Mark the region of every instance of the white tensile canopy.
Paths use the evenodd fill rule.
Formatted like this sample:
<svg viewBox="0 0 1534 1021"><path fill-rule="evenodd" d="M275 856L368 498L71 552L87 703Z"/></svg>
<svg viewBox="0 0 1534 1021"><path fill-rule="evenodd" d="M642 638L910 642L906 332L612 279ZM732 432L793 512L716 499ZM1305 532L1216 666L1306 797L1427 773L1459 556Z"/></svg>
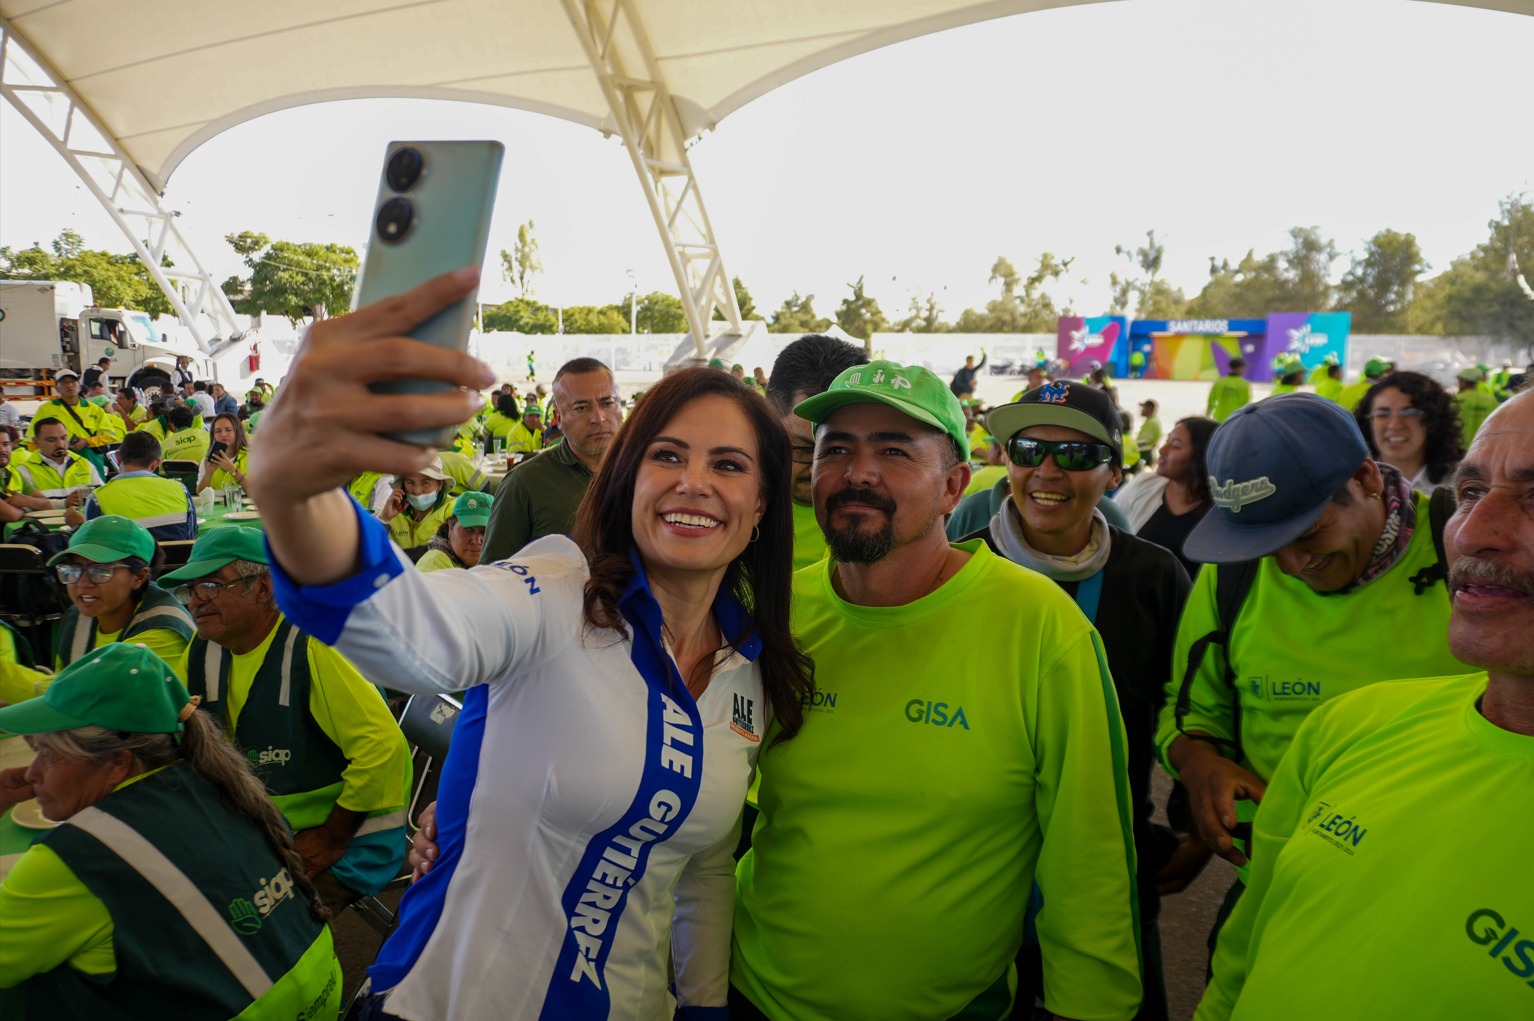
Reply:
<svg viewBox="0 0 1534 1021"><path fill-rule="evenodd" d="M282 108L342 99L389 97L433 98L503 105L549 114L622 136L643 182L700 346L713 309L724 311L727 329L740 330L739 315L686 153L687 142L760 95L819 68L895 42L988 19L1100 0L454 0L262 0L257 4L198 0L0 0L0 91L54 141L111 211L162 216L156 200L179 163L201 143L236 124ZM177 287L192 306L189 283L212 284L205 274L184 271L186 252L162 287ZM1534 0L1442 0L1515 13L1534 14ZM153 233L141 256L156 266L179 238L157 247ZM130 238L147 236L139 227L123 224ZM174 236L174 225L164 218L157 227ZM203 293L197 300L216 304L221 297Z"/></svg>

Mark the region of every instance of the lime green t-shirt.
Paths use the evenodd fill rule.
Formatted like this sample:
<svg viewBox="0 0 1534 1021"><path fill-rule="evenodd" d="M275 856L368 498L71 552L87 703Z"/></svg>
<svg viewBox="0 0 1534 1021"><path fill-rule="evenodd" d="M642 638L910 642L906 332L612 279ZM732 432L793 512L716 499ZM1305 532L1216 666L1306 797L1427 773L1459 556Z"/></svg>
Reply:
<svg viewBox="0 0 1534 1021"><path fill-rule="evenodd" d="M1007 979L1020 942L1029 890L1036 879L1045 903L1037 919L1052 1012L1076 1018L1130 1018L1140 1002L1133 852L1122 720L1097 634L1065 593L1049 579L1003 560L978 541L960 545L971 559L935 592L902 607L850 605L834 592L830 560L795 574L793 633L816 664L816 687L799 734L760 756L759 814L751 850L739 862L730 982L770 1016L807 1021L849 1018L916 1019L1004 1016L1012 998ZM988 640L965 648L961 668L950 635L979 632Z"/></svg>
<svg viewBox="0 0 1534 1021"><path fill-rule="evenodd" d="M1342 403L1342 395L1344 391L1344 385L1339 379L1335 379L1328 376L1315 384L1315 392L1319 396L1337 403Z"/></svg>
<svg viewBox="0 0 1534 1021"><path fill-rule="evenodd" d="M1251 402L1251 385L1244 377L1227 375L1219 378L1212 384L1207 403L1207 414L1217 422L1222 422L1237 410Z"/></svg>
<svg viewBox="0 0 1534 1021"><path fill-rule="evenodd" d="M827 554L827 547L823 533L816 519L813 507L796 503L792 503L792 509L794 532L794 544L793 567L795 572L825 558Z"/></svg>
<svg viewBox="0 0 1534 1021"><path fill-rule="evenodd" d="M1463 445L1468 449L1482 424L1498 406L1497 398L1477 388L1455 393L1453 399L1458 411L1462 432Z"/></svg>
<svg viewBox="0 0 1534 1021"><path fill-rule="evenodd" d="M988 491L1001 479L1007 476L1007 467L1003 465L986 465L973 470L970 482L962 495L968 496L975 492Z"/></svg>
<svg viewBox="0 0 1534 1021"><path fill-rule="evenodd" d="M39 696L45 692L52 678L47 672L24 666L17 645L17 634L7 627L0 626L0 703L14 704Z"/></svg>
<svg viewBox="0 0 1534 1021"><path fill-rule="evenodd" d="M1264 558L1236 622L1229 648L1235 687L1223 678L1224 646L1211 645L1191 683L1184 729L1232 741L1238 730L1244 752L1242 764L1264 781L1273 776L1299 725L1314 709L1333 697L1377 682L1428 673L1446 674L1466 669L1450 653L1446 642L1451 600L1441 580L1417 595L1413 576L1437 560L1428 523L1428 499L1417 496L1417 526L1405 554L1382 575L1346 593L1318 594L1298 579L1283 574L1272 557ZM1162 761L1178 735L1176 704L1191 645L1216 628L1215 570L1208 566L1198 574L1180 620L1174 651L1173 673L1156 738Z"/></svg>
<svg viewBox="0 0 1534 1021"><path fill-rule="evenodd" d="M1534 737L1503 730L1484 718L1476 707L1489 682L1485 673L1374 686L1332 701L1308 717L1274 778L1256 817L1250 882L1221 935L1213 963L1214 977L1196 1014L1197 1021L1290 1021L1295 1018L1506 1019L1534 1017L1534 885L1527 881L1528 848L1534 833Z"/></svg>

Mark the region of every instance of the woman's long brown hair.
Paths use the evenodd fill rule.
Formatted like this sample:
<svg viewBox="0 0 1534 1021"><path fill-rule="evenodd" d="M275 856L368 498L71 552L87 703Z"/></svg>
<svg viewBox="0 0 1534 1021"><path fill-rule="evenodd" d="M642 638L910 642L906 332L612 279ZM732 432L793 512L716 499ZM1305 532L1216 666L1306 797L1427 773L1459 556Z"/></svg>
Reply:
<svg viewBox="0 0 1534 1021"><path fill-rule="evenodd" d="M762 641L760 664L765 694L779 730L775 741L791 738L802 724L803 702L813 690L813 663L796 647L789 626L793 539L790 475L790 445L787 432L765 399L720 370L699 368L675 372L647 391L628 420L620 427L579 507L572 535L587 557L591 573L585 589L584 612L589 626L628 632L617 602L632 574L632 511L638 470L651 443L687 403L704 396L722 396L737 405L749 421L757 440L761 491L765 504L759 535L728 567L721 586L740 600L749 615L750 626L744 634L724 636L735 649L754 633Z"/></svg>

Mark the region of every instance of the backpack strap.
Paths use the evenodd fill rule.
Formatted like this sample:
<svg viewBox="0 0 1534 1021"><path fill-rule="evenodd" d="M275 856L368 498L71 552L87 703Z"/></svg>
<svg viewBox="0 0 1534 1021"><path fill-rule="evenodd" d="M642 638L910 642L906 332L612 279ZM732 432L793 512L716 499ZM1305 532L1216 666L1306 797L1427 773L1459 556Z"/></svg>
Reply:
<svg viewBox="0 0 1534 1021"><path fill-rule="evenodd" d="M1447 561L1444 537L1445 525L1456 509L1456 498L1452 489L1445 485L1434 490L1429 499L1428 518L1437 559L1433 564L1423 568L1409 579L1414 587L1414 594L1421 595L1438 582L1447 583Z"/></svg>
<svg viewBox="0 0 1534 1021"><path fill-rule="evenodd" d="M1193 682L1211 645L1226 646L1224 681L1234 689L1235 677L1229 665L1228 652L1234 625L1255 578L1261 560L1216 565L1215 589L1217 628L1200 637L1190 647L1187 663L1175 704L1175 719L1178 730L1185 734L1184 722L1191 708L1191 691ZM1189 735L1231 749L1236 760L1241 756L1238 713L1235 722L1236 737L1232 740L1217 739L1206 735Z"/></svg>

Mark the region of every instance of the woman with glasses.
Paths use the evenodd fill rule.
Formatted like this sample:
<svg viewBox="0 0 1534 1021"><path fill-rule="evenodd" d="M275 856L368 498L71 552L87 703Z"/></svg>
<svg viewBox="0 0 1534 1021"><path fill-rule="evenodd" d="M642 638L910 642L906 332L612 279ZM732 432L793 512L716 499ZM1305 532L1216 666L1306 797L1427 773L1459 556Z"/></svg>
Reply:
<svg viewBox="0 0 1534 1021"><path fill-rule="evenodd" d="M1114 501L1128 518L1131 531L1139 537L1174 552L1191 578L1197 574L1199 565L1185 556L1182 550L1184 539L1213 506L1204 452L1218 424L1211 417L1191 416L1179 420L1168 434L1157 455L1154 471L1137 475L1114 495Z"/></svg>
<svg viewBox="0 0 1534 1021"><path fill-rule="evenodd" d="M55 668L65 667L94 649L120 640L145 646L175 668L196 629L189 614L173 597L150 579L160 553L150 532L130 519L113 514L90 519L75 532L67 548L48 561L56 578L65 586L72 604L60 622L56 636Z"/></svg>
<svg viewBox="0 0 1534 1021"><path fill-rule="evenodd" d="M199 493L210 487L217 491L232 487L244 488L246 466L248 455L248 443L244 425L235 413L223 413L216 416L211 427L212 442L208 455L202 462L196 489Z"/></svg>
<svg viewBox="0 0 1534 1021"><path fill-rule="evenodd" d="M1354 413L1374 459L1397 468L1417 491L1427 496L1447 481L1464 454L1463 435L1456 406L1448 392L1429 376L1404 370L1384 376L1367 391Z"/></svg>

